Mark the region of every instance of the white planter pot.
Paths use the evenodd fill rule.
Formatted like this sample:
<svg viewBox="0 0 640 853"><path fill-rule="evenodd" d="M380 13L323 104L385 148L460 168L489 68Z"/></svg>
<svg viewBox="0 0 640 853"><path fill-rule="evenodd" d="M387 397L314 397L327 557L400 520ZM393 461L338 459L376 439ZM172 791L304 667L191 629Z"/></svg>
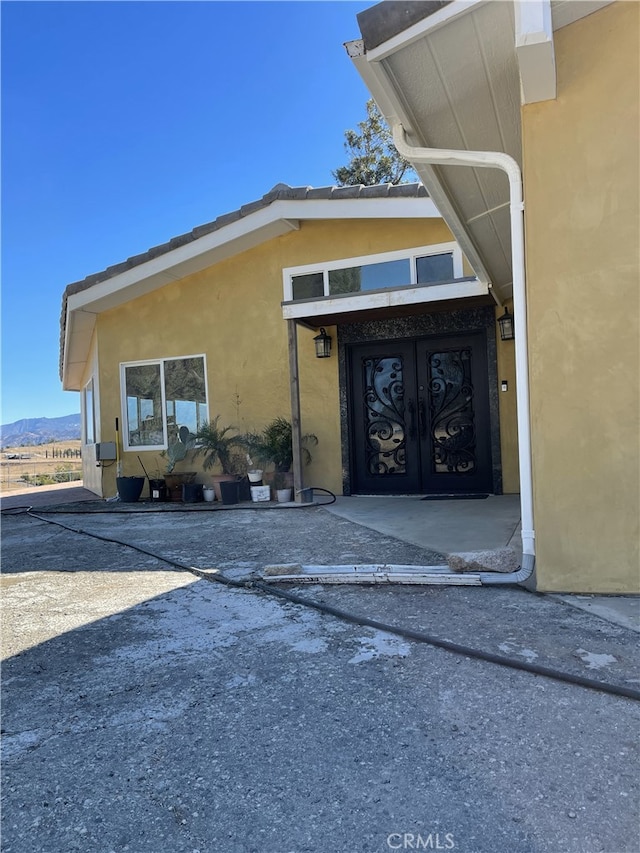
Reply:
<svg viewBox="0 0 640 853"><path fill-rule="evenodd" d="M250 486L251 493L251 497L252 501L256 502L265 501L270 501L270 486Z"/></svg>
<svg viewBox="0 0 640 853"><path fill-rule="evenodd" d="M203 496L205 502L213 502L215 499L215 491L213 487L206 487L206 485L203 489Z"/></svg>
<svg viewBox="0 0 640 853"><path fill-rule="evenodd" d="M277 502L290 502L292 497L292 488L287 488L285 489L280 489L276 490L277 498Z"/></svg>
<svg viewBox="0 0 640 853"><path fill-rule="evenodd" d="M249 482L254 484L262 482L263 470L252 470L248 472Z"/></svg>

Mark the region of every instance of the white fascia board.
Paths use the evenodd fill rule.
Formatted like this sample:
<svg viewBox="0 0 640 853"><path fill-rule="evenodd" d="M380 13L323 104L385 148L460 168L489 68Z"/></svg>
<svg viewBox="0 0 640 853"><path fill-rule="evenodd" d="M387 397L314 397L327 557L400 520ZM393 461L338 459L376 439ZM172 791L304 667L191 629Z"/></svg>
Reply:
<svg viewBox="0 0 640 853"><path fill-rule="evenodd" d="M405 219L442 218L439 211L431 198L425 197L395 197L342 199L338 200L322 199L302 202L303 210L299 212L298 218L306 220L337 220L360 219ZM276 204L288 204L288 202L279 202Z"/></svg>
<svg viewBox="0 0 640 853"><path fill-rule="evenodd" d="M488 0L455 0L439 10L404 30L366 53L370 62L376 62L384 59L398 50L407 46L463 15L490 1Z"/></svg>
<svg viewBox="0 0 640 853"><path fill-rule="evenodd" d="M82 327L82 316L92 317L95 326L95 315L139 297L239 252L272 238L299 228L299 223L294 219L275 216L266 208L189 243L161 255L67 297L62 383L65 390L78 390L90 341Z"/></svg>
<svg viewBox="0 0 640 853"><path fill-rule="evenodd" d="M300 319L350 313L374 309L389 308L418 304L425 304L454 299L487 295L489 290L486 284L476 280L465 280L439 285L408 287L393 290L377 291L348 296L325 297L319 300L288 302L282 305L284 319Z"/></svg>
<svg viewBox="0 0 640 853"><path fill-rule="evenodd" d="M459 216L437 176L432 166L421 164L412 164L428 192L430 197L458 243L479 281L491 286L490 276L477 250L468 233L463 221ZM352 61L390 127L400 123L410 137L415 131L413 122L402 106L402 101L389 78L383 64L369 59L370 55L354 50Z"/></svg>
<svg viewBox="0 0 640 853"><path fill-rule="evenodd" d="M555 56L551 7L550 0L528 0L528 2L515 2L515 48L519 66L521 86L521 102L525 104L555 99L557 91Z"/></svg>
<svg viewBox="0 0 640 853"><path fill-rule="evenodd" d="M162 254L68 297L69 310L84 308L100 311L117 305L176 280L216 262L281 234L287 233L298 226L290 219L263 215L269 211L265 209L184 245ZM251 218L253 227L247 229L247 222Z"/></svg>
<svg viewBox="0 0 640 853"><path fill-rule="evenodd" d="M84 360L77 362L72 362L67 366L65 363L65 375L63 378L63 391L75 391L80 392L82 389L82 378L86 365L86 361Z"/></svg>
<svg viewBox="0 0 640 853"><path fill-rule="evenodd" d="M68 307L65 328L65 338L62 383L63 391L80 391L85 368L96 321L96 315L91 312L82 311L70 312Z"/></svg>
<svg viewBox="0 0 640 853"><path fill-rule="evenodd" d="M69 310L67 303L65 321L65 333L63 349L61 380L63 390L78 390L77 371L74 370L72 376L72 369L70 360L71 344L73 333L72 325L73 321L73 315Z"/></svg>

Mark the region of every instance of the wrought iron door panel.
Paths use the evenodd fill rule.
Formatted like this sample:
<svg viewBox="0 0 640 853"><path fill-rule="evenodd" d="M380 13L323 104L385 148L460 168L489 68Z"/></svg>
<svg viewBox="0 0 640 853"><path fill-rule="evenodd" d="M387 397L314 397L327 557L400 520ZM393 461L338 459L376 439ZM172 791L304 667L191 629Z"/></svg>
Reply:
<svg viewBox="0 0 640 853"><path fill-rule="evenodd" d="M422 485L426 492L492 492L492 483L486 343L483 335L476 334L418 342L417 349L419 390L426 390L426 410L427 431L422 454Z"/></svg>
<svg viewBox="0 0 640 853"><path fill-rule="evenodd" d="M403 359L399 357L372 357L362 360L362 367L364 374L364 416L366 424L365 443L366 470L371 475L384 475L404 474L406 470L406 433L404 395Z"/></svg>
<svg viewBox="0 0 640 853"><path fill-rule="evenodd" d="M471 374L471 350L467 348L461 350L430 353L427 359L430 420L431 458L432 470L438 473L472 474L477 467L473 397L474 392Z"/></svg>
<svg viewBox="0 0 640 853"><path fill-rule="evenodd" d="M354 491L362 493L468 492L491 491L491 463L489 434L486 347L483 334L460 337L352 346L349 351L351 376L350 399L352 475Z"/></svg>
<svg viewBox="0 0 640 853"><path fill-rule="evenodd" d="M357 490L375 493L400 493L415 490L418 484L416 461L418 457L415 399L407 398L406 387L415 388L415 357L412 345L401 344L397 346L359 346L353 348L351 362L352 375L351 398L353 427L352 438L352 452Z"/></svg>

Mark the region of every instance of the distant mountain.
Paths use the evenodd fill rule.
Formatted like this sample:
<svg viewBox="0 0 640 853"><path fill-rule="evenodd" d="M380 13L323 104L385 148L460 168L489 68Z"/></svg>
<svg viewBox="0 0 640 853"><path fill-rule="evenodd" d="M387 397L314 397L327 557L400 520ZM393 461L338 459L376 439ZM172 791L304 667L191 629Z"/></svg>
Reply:
<svg viewBox="0 0 640 853"><path fill-rule="evenodd" d="M66 416L54 418L45 418L23 419L10 424L0 425L0 444L4 447L13 447L27 445L37 445L53 441L81 439L81 417L79 413Z"/></svg>

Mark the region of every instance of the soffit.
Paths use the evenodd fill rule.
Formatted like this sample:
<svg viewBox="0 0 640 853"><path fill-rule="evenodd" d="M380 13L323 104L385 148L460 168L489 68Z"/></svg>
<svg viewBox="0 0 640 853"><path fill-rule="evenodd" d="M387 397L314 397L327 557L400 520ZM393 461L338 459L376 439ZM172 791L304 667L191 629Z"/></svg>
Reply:
<svg viewBox="0 0 640 853"><path fill-rule="evenodd" d="M409 119L408 136L412 144L435 148L505 152L521 163L520 100L519 72L515 50L515 25L513 4L502 2L476 3L463 14L393 50L378 61L397 98L401 113ZM510 295L511 277L511 254L508 180L501 170L454 166L417 169L427 188L433 186L434 199L443 190L469 239L476 249L494 287L503 299Z"/></svg>
<svg viewBox="0 0 640 853"><path fill-rule="evenodd" d="M352 58L389 123L402 123L411 145L447 149L506 152L521 165L521 81L516 46L515 3L502 0L456 0L450 3L382 3L358 15L364 42L362 50L353 41ZM508 182L501 170L454 166L419 166L415 168L481 280L487 280L501 299L511 296L511 251ZM560 29L610 4L613 0L552 0L551 11L553 30Z"/></svg>

